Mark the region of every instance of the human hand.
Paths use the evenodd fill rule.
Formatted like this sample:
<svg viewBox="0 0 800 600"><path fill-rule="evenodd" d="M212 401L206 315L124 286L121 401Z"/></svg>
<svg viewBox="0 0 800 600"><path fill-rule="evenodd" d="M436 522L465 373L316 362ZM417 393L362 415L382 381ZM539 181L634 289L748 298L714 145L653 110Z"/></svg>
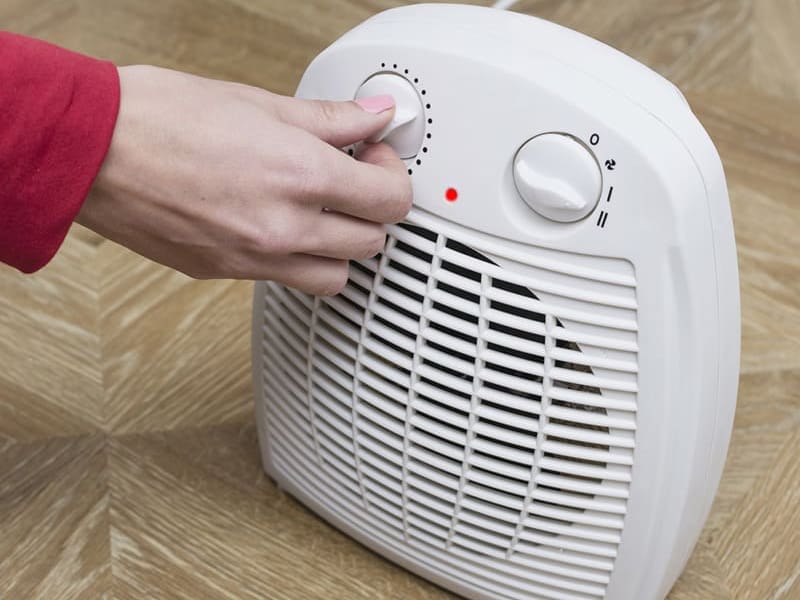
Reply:
<svg viewBox="0 0 800 600"><path fill-rule="evenodd" d="M393 117L393 103L389 97L368 98L366 109L353 102L308 101L276 95L253 87L207 79L155 67L135 66L119 68L122 96L119 116L108 155L77 220L82 224L144 256L197 278L233 278L274 280L309 293L323 295L338 293L347 281L348 259L363 259L379 253L386 239L383 224L401 221L411 208L411 187L404 164L386 144L367 145L356 161L337 149L378 133Z"/></svg>

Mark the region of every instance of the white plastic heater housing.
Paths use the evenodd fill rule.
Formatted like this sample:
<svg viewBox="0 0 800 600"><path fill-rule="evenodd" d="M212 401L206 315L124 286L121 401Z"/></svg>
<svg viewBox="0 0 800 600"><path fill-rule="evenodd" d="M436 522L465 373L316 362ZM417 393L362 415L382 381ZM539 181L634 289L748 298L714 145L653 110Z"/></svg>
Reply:
<svg viewBox="0 0 800 600"><path fill-rule="evenodd" d="M264 469L285 489L346 533L393 561L472 600L663 599L686 563L709 511L725 459L734 411L738 377L740 322L735 240L723 171L715 148L676 87L626 55L573 31L517 13L457 5L417 5L385 11L357 27L320 54L307 69L296 94L304 98L354 99L365 82L380 93L384 84L398 90L397 122L381 138L403 151L414 187L414 207L406 222L390 228L382 255L353 265L347 288L337 297L318 299L270 282L255 285L252 362Z"/></svg>

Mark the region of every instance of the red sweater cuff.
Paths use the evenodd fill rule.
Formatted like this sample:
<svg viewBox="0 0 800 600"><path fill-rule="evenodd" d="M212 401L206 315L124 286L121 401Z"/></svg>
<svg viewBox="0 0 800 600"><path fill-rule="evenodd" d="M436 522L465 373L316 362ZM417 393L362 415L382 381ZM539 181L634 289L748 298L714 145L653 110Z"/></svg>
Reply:
<svg viewBox="0 0 800 600"><path fill-rule="evenodd" d="M0 260L28 273L38 270L50 261L60 246L86 198L110 145L119 107L120 91L118 72L113 64L83 56L40 41L0 31L0 185Z"/></svg>

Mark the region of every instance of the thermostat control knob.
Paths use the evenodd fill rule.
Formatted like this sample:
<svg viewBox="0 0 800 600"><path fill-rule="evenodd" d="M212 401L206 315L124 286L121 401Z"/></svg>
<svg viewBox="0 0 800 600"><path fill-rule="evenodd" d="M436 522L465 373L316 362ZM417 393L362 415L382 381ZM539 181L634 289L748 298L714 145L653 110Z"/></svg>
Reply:
<svg viewBox="0 0 800 600"><path fill-rule="evenodd" d="M592 152L583 144L571 135L559 133L545 133L530 139L519 149L514 159L513 170L514 180L518 191L529 207L544 217L557 222L575 222L587 216L595 207L601 194L602 182L601 170Z"/></svg>
<svg viewBox="0 0 800 600"><path fill-rule="evenodd" d="M395 100L395 113L391 122L380 132L366 141L373 142L386 142L404 159L412 158L417 155L422 145L425 129L424 107L415 87L406 79L402 76L390 73L380 73L370 78L360 86L355 95L355 99L386 94L393 96Z"/></svg>

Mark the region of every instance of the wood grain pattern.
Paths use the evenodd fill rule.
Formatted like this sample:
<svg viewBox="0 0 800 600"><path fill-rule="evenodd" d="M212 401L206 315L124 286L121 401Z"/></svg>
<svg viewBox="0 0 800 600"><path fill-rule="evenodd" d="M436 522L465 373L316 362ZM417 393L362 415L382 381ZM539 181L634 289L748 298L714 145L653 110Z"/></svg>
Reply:
<svg viewBox="0 0 800 600"><path fill-rule="evenodd" d="M252 294L252 285L244 282L211 282L195 281L153 263L134 259L131 253L116 245L105 249L96 266L100 275L99 316L103 335L101 349L103 358L102 371L105 393L105 425L113 433L197 427L248 419L253 411L247 354L250 332L249 313Z"/></svg>
<svg viewBox="0 0 800 600"><path fill-rule="evenodd" d="M753 52L751 78L753 83L763 93L800 100L800 80L795 76L786 76L787 73L797 73L797 58L800 54L800 40L797 35L797 26L800 21L800 3L795 0L755 0L753 7Z"/></svg>
<svg viewBox="0 0 800 600"><path fill-rule="evenodd" d="M742 500L739 504L737 514L715 538L715 549L723 572L735 597L770 598L794 598L791 592L800 577L800 563L797 556L800 550L800 490L800 431L795 431L784 444L771 467Z"/></svg>
<svg viewBox="0 0 800 600"><path fill-rule="evenodd" d="M339 533L278 489L260 470L249 377L249 283L197 282L146 261L76 225L56 260L40 274L26 278L0 265L0 555L0 599L261 599L294 600L340 598L437 600L455 597L391 564ZM517 8L590 34L632 55L678 83L719 148L728 177L737 235L742 287L743 349L739 404L725 473L706 528L669 600L800 599L800 264L796 240L800 225L800 37L800 0L617 0L522 0ZM123 63L152 63L291 93L309 59L343 32L379 10L401 3L396 0L4 0L0 5L0 26Z"/></svg>
<svg viewBox="0 0 800 600"><path fill-rule="evenodd" d="M80 265L90 264L98 250L77 238L71 238L64 244L60 255L48 268L46 276L23 278L0 266L0 363L3 367L0 371L0 440L29 441L33 439L93 432L102 427L103 396L99 360L95 274Z"/></svg>
<svg viewBox="0 0 800 600"><path fill-rule="evenodd" d="M96 434L10 445L0 451L0 532L0 598L36 598L61 599L100 598L110 591L111 573L105 445L104 435Z"/></svg>

